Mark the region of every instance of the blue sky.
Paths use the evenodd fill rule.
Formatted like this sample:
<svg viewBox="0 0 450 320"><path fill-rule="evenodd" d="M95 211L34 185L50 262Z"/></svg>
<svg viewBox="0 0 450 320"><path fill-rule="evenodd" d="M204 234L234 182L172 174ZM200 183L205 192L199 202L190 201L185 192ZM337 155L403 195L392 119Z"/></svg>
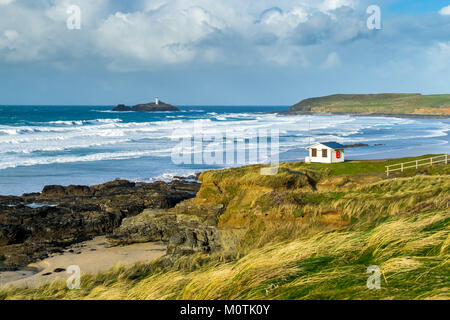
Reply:
<svg viewBox="0 0 450 320"><path fill-rule="evenodd" d="M339 93L416 92L427 93L450 93L450 1L362 0L226 0L134 0L126 1L100 0L0 0L0 104L100 105L133 104L152 100L154 96L178 105L291 105L304 98ZM382 30L368 30L366 21L369 17L366 11L371 4L381 8ZM77 5L81 11L81 30L67 29L67 7Z"/></svg>
<svg viewBox="0 0 450 320"><path fill-rule="evenodd" d="M405 14L416 13L420 14L422 13L429 12L433 13L437 12L444 7L448 6L450 4L448 0L424 0L420 1L416 0L393 0L391 1L372 1L375 3L382 3L387 12L385 13L394 14Z"/></svg>

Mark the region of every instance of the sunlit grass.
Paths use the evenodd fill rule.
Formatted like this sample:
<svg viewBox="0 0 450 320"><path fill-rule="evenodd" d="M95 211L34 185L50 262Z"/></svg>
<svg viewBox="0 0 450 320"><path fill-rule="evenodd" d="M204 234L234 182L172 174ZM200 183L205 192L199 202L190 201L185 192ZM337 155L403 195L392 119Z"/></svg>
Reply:
<svg viewBox="0 0 450 320"><path fill-rule="evenodd" d="M220 222L224 233L242 232L235 249L209 255L199 254L179 258L173 261L161 259L149 264L140 264L130 268L116 267L105 273L83 276L81 290L68 290L64 283L54 283L37 288L19 288L0 291L0 299L450 299L449 287L450 279L450 176L445 174L449 166L441 166L439 174L382 180L372 183L353 184L347 191L333 190L314 190L314 184L330 177L329 172L308 170L297 164L283 164L278 176L270 176L258 181L258 166L207 172L202 175L203 185L197 198L189 201L192 212L206 204L224 204ZM378 265L382 271L381 290L369 290L366 285L367 268L372 265Z"/></svg>

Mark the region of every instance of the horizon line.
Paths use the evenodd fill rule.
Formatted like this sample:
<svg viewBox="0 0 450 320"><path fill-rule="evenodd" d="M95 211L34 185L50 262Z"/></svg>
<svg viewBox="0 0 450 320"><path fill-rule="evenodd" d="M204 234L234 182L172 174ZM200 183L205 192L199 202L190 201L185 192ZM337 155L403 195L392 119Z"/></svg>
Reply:
<svg viewBox="0 0 450 320"><path fill-rule="evenodd" d="M113 107L118 105L108 105L82 104L78 105L64 104L35 104L37 105L29 104L0 104L0 107ZM293 105L256 105L246 104L238 105L240 104L232 105L220 104L216 105L212 104L192 105L182 105L174 104L174 106L179 107L290 107Z"/></svg>

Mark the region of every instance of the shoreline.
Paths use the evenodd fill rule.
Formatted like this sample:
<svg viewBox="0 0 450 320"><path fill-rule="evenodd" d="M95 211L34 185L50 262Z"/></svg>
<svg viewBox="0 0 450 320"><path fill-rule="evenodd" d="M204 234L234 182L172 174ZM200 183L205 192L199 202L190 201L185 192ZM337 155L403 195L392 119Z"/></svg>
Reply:
<svg viewBox="0 0 450 320"><path fill-rule="evenodd" d="M167 244L151 242L145 243L138 243L125 246L121 246L111 247L107 245L107 241L105 236L99 236L91 240L78 243L64 250L63 252L50 255L48 258L40 260L30 264L25 267L14 270L6 271L0 271L0 288L23 287L30 287L34 288L38 287L42 284L47 284L54 281L65 281L72 275L66 272L68 267L74 265L79 266L82 274L94 274L100 272L105 272L116 266L130 266L140 263L148 263L165 255L167 251Z"/></svg>
<svg viewBox="0 0 450 320"><path fill-rule="evenodd" d="M308 115L312 116L325 115L335 115L339 116L339 115L343 116L348 115L348 116L367 117L381 117L400 118L423 119L450 119L450 115L445 115L423 114L401 114L379 113L354 113L340 112L320 113L310 112L282 111L272 112L281 116L300 115Z"/></svg>
<svg viewBox="0 0 450 320"><path fill-rule="evenodd" d="M172 211L176 206L170 206L161 210L149 209L139 210L115 224L111 230L98 234L80 232L87 237L91 235L90 239L73 238L74 242L69 245L56 245L58 250L50 247L46 249L48 254L16 268L4 268L0 273L0 289L6 289L26 287L34 288L56 281L65 281L72 275L66 272L71 265L79 266L82 274L88 274L93 275L99 272L106 272L117 266L130 266L140 263L148 263L165 256L188 254L201 251L201 245L213 245L215 230L213 224L202 224L184 211L187 207L182 206L176 211ZM62 197L61 201L69 196L79 202L87 201L87 198L95 197L95 202L101 201L95 193L91 195L89 187L76 186L56 188L52 188L45 190L41 199L45 202L50 200L44 196ZM116 180L103 185L97 186L96 190L107 191L103 196L126 196L124 192L135 192L137 186L125 181ZM55 241L62 240L61 235L45 237L38 232L36 240ZM200 245L196 244L192 251L187 250L187 245L192 245L187 236L195 234L194 238ZM58 207L35 207L26 210L37 210L41 213L54 210ZM193 187L188 184L177 184L173 180L174 185L166 185L172 187L176 187L180 190ZM375 159L373 160L350 160L345 162L382 162L390 159ZM25 246L15 253L23 254ZM39 225L49 226L43 221L39 221ZM174 245L179 245L179 251L174 251ZM221 206L210 210L222 210ZM183 201L180 197L179 203L191 198L187 197ZM173 234L174 226L178 227L177 231ZM66 232L66 229L59 229L58 232ZM57 192L65 191L64 196ZM148 185L148 189L156 186Z"/></svg>
<svg viewBox="0 0 450 320"><path fill-rule="evenodd" d="M134 183L123 180L115 180L99 185L91 186L71 185L66 187L58 185L45 186L41 193L27 194L20 197L14 196L0 196L0 270L6 271L26 267L35 262L47 259L52 255L64 252L70 247L86 241L90 241L96 237L112 235L113 231L121 226L123 220L139 215L146 209L167 210L175 207L178 203L195 197L200 187L198 183L174 179L171 183L157 182L149 184L141 183ZM154 241L162 241L162 238Z"/></svg>

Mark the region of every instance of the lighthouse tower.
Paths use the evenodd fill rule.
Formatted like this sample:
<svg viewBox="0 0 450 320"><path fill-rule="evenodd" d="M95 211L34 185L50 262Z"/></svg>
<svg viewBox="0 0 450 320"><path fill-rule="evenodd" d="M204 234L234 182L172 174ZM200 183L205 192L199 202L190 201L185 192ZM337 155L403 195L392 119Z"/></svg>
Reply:
<svg viewBox="0 0 450 320"><path fill-rule="evenodd" d="M155 99L155 104L158 105L159 105L160 100L159 99L157 96Z"/></svg>

